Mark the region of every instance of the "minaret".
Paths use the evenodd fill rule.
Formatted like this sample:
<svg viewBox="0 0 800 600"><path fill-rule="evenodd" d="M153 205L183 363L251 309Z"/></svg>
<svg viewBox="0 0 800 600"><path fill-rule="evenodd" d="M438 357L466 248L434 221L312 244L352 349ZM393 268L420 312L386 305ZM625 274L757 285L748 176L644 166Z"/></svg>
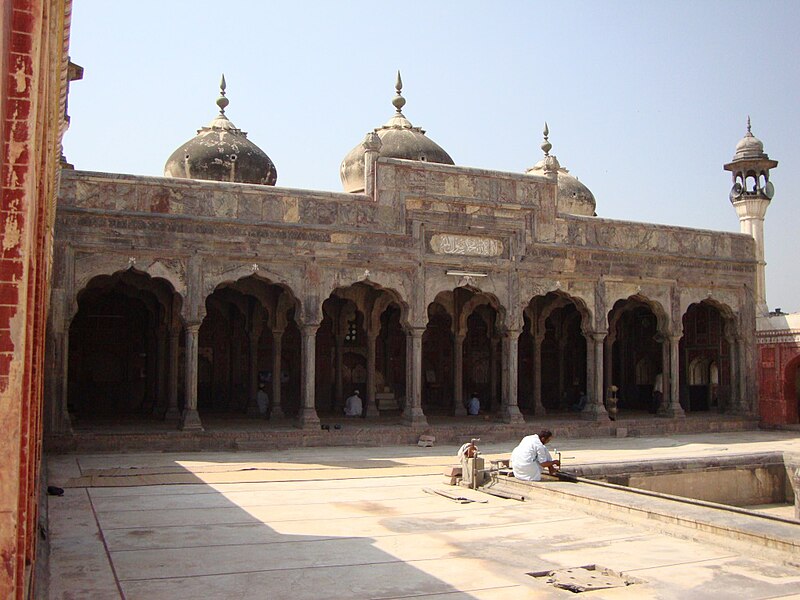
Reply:
<svg viewBox="0 0 800 600"><path fill-rule="evenodd" d="M764 246L764 219L766 211L774 194L773 184L769 180L769 171L779 165L777 161L771 160L764 151L763 143L751 133L751 123L748 115L747 124L747 132L737 145L733 160L724 166L724 170L731 171L734 183L729 196L740 220L740 231L754 237L757 263L756 300L756 310L758 316L767 315L769 311L766 300Z"/></svg>

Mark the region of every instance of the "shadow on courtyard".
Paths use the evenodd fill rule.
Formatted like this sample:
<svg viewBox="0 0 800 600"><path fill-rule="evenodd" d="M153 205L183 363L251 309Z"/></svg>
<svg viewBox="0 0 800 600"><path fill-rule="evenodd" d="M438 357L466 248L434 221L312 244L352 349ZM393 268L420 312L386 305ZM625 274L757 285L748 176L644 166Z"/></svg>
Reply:
<svg viewBox="0 0 800 600"><path fill-rule="evenodd" d="M385 500L364 502L356 486L335 480L322 486L292 485L290 472L282 481L256 484L231 480L231 471L216 470L226 483L209 483L216 474L201 475L173 460L145 457L146 464L135 470L129 457L78 457L87 464L80 477L57 482L67 487L65 498L50 498L51 564L62 597L77 597L91 589L97 573L71 562L85 560L87 546L104 544L117 586L126 599L170 598L174 599L283 598L318 600L325 598L399 598L457 593L467 599L474 574L464 572L464 592L414 565L421 561L430 571L432 561L442 558L442 548L406 547L399 542L397 556L377 548L377 537L393 535L380 523L383 519L415 518L413 494L420 495L418 486L388 486ZM102 534L78 539L70 524L80 520L91 521L93 512ZM85 492L91 506L80 507L75 500ZM430 526L421 518L416 531L427 532ZM449 550L447 560L459 559L458 551ZM126 470L125 482L117 479Z"/></svg>

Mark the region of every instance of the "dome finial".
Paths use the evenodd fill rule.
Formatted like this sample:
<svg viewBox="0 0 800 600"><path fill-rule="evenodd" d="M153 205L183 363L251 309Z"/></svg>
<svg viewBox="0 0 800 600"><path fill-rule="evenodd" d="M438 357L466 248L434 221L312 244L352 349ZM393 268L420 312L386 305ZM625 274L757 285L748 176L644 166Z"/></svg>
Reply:
<svg viewBox="0 0 800 600"><path fill-rule="evenodd" d="M751 130L751 122L750 117L748 114L747 121L747 133L748 135L752 135Z"/></svg>
<svg viewBox="0 0 800 600"><path fill-rule="evenodd" d="M397 77L395 86L397 95L393 98L392 103L395 107L397 111L397 113L401 114L401 110L406 103L406 99L402 97L401 93L403 85L400 72L398 69L397 73Z"/></svg>
<svg viewBox="0 0 800 600"><path fill-rule="evenodd" d="M549 128L547 122L545 122L544 127L543 133L544 137L544 141L540 146L547 158L549 156L549 152L552 148L552 144L548 141L549 132Z"/></svg>
<svg viewBox="0 0 800 600"><path fill-rule="evenodd" d="M221 79L220 86L220 96L217 100L216 103L220 109L220 114L224 116L225 110L229 103L229 100L225 97L226 83L225 77L223 72Z"/></svg>

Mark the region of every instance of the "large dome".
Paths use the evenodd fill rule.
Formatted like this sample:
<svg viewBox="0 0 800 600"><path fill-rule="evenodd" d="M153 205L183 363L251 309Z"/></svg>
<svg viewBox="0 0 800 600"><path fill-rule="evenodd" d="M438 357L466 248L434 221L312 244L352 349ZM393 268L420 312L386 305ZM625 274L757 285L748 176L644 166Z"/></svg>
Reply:
<svg viewBox="0 0 800 600"><path fill-rule="evenodd" d="M397 94L392 102L396 109L396 114L391 117L385 125L374 130L381 140L379 156L384 157L448 164L452 165L454 162L447 152L425 135L424 130L411 124L401 111L406 102L402 95L402 80L398 71L396 87ZM360 143L348 153L341 164L340 175L345 192L362 192L364 188L364 148Z"/></svg>
<svg viewBox="0 0 800 600"><path fill-rule="evenodd" d="M544 142L541 147L545 152L545 158L526 171L527 174L538 175L545 175L545 165L549 158L549 168L556 170L557 176L558 200L558 211L562 213L585 216L596 216L596 201L593 193L564 167L560 165L556 157L549 154L551 146L548 140L549 130L545 123Z"/></svg>
<svg viewBox="0 0 800 600"><path fill-rule="evenodd" d="M235 126L224 114L229 101L225 96L225 80L223 75L221 86L221 95L217 102L221 112L207 126L199 129L196 136L176 149L165 164L164 175L169 177L267 185L275 185L277 178L277 171L271 159L257 146L247 139L247 134Z"/></svg>

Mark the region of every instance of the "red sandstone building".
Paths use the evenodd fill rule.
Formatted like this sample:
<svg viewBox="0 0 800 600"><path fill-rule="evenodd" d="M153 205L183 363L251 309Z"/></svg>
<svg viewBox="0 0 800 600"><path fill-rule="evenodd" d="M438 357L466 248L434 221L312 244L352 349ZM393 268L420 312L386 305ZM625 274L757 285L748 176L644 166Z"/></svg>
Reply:
<svg viewBox="0 0 800 600"><path fill-rule="evenodd" d="M766 317L757 318L758 371L759 391L759 412L762 424L768 426L798 424L800 420L800 313L784 314L778 309Z"/></svg>

